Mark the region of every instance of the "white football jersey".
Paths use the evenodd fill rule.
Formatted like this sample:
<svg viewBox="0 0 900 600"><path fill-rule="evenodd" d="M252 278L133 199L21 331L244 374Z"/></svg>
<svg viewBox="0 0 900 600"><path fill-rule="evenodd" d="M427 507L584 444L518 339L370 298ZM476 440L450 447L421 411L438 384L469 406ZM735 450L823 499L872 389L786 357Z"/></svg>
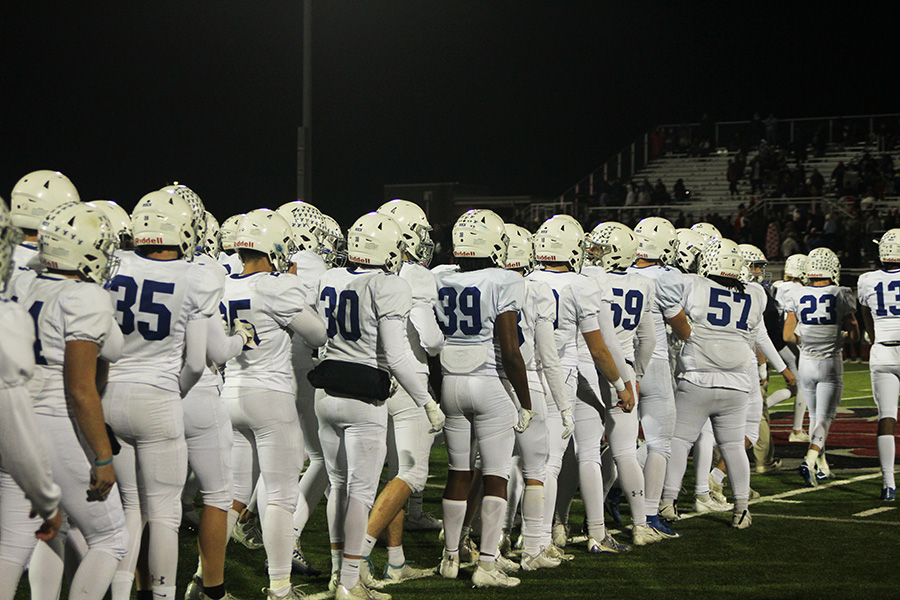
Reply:
<svg viewBox="0 0 900 600"><path fill-rule="evenodd" d="M873 351L881 344L885 342L891 343L895 342L900 343L900 269L866 272L858 278L858 293L859 302L870 309L875 329L875 344ZM874 355L870 361L874 360Z"/></svg>
<svg viewBox="0 0 900 600"><path fill-rule="evenodd" d="M556 310L555 299L552 289L545 283L538 281L525 279L526 293L523 308L519 313L518 322L520 349L527 370L533 371L537 370L535 343L536 324L540 321L553 323L556 317Z"/></svg>
<svg viewBox="0 0 900 600"><path fill-rule="evenodd" d="M683 378L698 386L726 388L749 392L755 383L748 373L748 366L755 356L750 347L755 347L756 333L761 324L766 301L765 294L761 287L746 287L744 293L729 289L700 275L688 274L683 278L683 287L685 294L685 313L692 321L691 336L685 341L681 356L684 369Z"/></svg>
<svg viewBox="0 0 900 600"><path fill-rule="evenodd" d="M802 356L820 359L829 359L841 353L843 342L842 326L846 316L855 312L856 302L849 288L832 285L818 287L806 286L794 290L787 295L785 304L786 312L795 314L798 322L796 330L801 339L800 351Z"/></svg>
<svg viewBox="0 0 900 600"><path fill-rule="evenodd" d="M781 280L773 283L772 288L774 293L774 297L779 314L782 319L785 317L785 304L787 296L795 290L804 287L800 282L794 281L787 281Z"/></svg>
<svg viewBox="0 0 900 600"><path fill-rule="evenodd" d="M0 388L12 388L24 385L32 377L35 367L34 349L35 335L34 322L21 306L9 300L0 299Z"/></svg>
<svg viewBox="0 0 900 600"><path fill-rule="evenodd" d="M498 374L499 352L494 340L494 329L497 316L506 312L522 310L525 300L525 281L519 274L494 267L467 272L452 270L443 270L435 274L438 289L436 311L438 322L447 340L441 356L444 372L491 374Z"/></svg>
<svg viewBox="0 0 900 600"><path fill-rule="evenodd" d="M243 271L243 265L240 259L238 252L236 251L230 254L223 251L217 257L218 264L222 265L228 275L239 274Z"/></svg>
<svg viewBox="0 0 900 600"><path fill-rule="evenodd" d="M33 344L33 355L36 368L28 387L35 401L36 414L51 416L65 416L69 414L65 394L63 371L66 343L70 341L90 341L102 346L112 328L116 327L113 308L110 303L108 293L97 284L55 275L41 274L34 278L29 286L19 298L20 305L29 312L35 324L35 340Z"/></svg>
<svg viewBox="0 0 900 600"><path fill-rule="evenodd" d="M318 281L316 310L326 324L328 340L319 355L326 359L362 364L390 372L384 351L379 343L378 324L385 319L407 320L412 304L412 296L409 285L400 277L378 269L358 269L336 268L327 271Z"/></svg>
<svg viewBox="0 0 900 600"><path fill-rule="evenodd" d="M317 284L319 279L328 269L324 259L318 254L312 251L306 250L295 253L290 259L296 266L296 274L305 288L309 299L308 304L314 306L316 299Z"/></svg>
<svg viewBox="0 0 900 600"><path fill-rule="evenodd" d="M25 290L30 285L31 281L36 275L40 266L38 260L38 250L35 242L23 242L14 248L13 255L14 268L11 274L10 280L7 288L6 295L15 301L21 294L19 290Z"/></svg>
<svg viewBox="0 0 900 600"><path fill-rule="evenodd" d="M120 260L118 272L108 287L118 323L125 337L123 356L110 370L109 381L120 383L142 383L156 386L171 392L180 393L179 376L183 366L186 327L189 320L207 318L215 314L222 292L221 281L208 265L180 260L157 260L145 257L138 252L116 252Z"/></svg>
<svg viewBox="0 0 900 600"><path fill-rule="evenodd" d="M437 286L435 277L430 270L415 262L404 262L399 273L400 277L407 282L411 289L413 306L422 304L432 308L437 304ZM414 357L417 373L428 373L428 355L420 342L419 334L411 319L407 324L407 331L411 353Z"/></svg>
<svg viewBox="0 0 900 600"><path fill-rule="evenodd" d="M671 318L681 311L686 298L685 289L685 275L671 267L655 265L642 267L632 266L627 269L627 273L636 273L655 281L655 294L651 309L656 332L656 342L652 359L669 360L668 343L665 322L665 318Z"/></svg>
<svg viewBox="0 0 900 600"><path fill-rule="evenodd" d="M613 324L625 358L633 367L635 359L635 347L634 340L638 326L642 319L652 319L652 307L655 301L655 282L637 273L618 271L607 272L600 267L590 266L581 271L589 276L599 278L611 291L613 319Z"/></svg>
<svg viewBox="0 0 900 600"><path fill-rule="evenodd" d="M215 280L220 290L224 290L224 285L227 274L226 269L216 260L205 254L197 254L194 258L193 263L201 266L207 269ZM196 388L213 388L220 389L223 382L222 376L215 365L209 364L204 370L199 381L195 385ZM220 320L218 312L212 316L216 321Z"/></svg>
<svg viewBox="0 0 900 600"><path fill-rule="evenodd" d="M547 284L551 289L556 304L554 323L557 345L563 369L574 369L578 367L579 359L579 333L588 333L599 329L598 316L602 301L610 299L605 297L598 280L579 273L564 271L536 270L529 275L529 279Z"/></svg>

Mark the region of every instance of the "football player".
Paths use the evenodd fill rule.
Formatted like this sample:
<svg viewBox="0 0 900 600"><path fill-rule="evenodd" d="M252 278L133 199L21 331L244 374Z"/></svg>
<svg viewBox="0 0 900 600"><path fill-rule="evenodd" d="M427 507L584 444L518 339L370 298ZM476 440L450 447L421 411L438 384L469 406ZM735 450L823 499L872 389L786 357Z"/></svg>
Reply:
<svg viewBox="0 0 900 600"><path fill-rule="evenodd" d="M896 486L894 473L895 451L895 441L894 436L900 391L900 229L891 229L880 238L878 249L881 269L863 274L858 281L858 294L867 335L872 346L869 360L873 393L878 409L877 445L883 480L881 500L892 501L896 499Z"/></svg>
<svg viewBox="0 0 900 600"><path fill-rule="evenodd" d="M115 202L110 200L97 200L84 203L103 212L112 224L113 230L118 239L119 247L120 250L133 250L133 231L131 218L127 212Z"/></svg>
<svg viewBox="0 0 900 600"><path fill-rule="evenodd" d="M810 409L810 443L807 453L798 470L808 486L815 486L831 476L824 451L827 435L840 403L843 389L843 371L842 348L845 335L854 343L859 340L859 330L855 315L856 303L849 288L839 287L840 265L838 257L829 248L812 249L807 258L804 269L810 285L790 292L785 299L784 341L800 346L799 384Z"/></svg>
<svg viewBox="0 0 900 600"><path fill-rule="evenodd" d="M805 274L804 269L807 256L803 254L793 254L785 262L783 280L774 282L772 286L778 311L783 322L785 315L785 299L790 292L805 285ZM767 404L770 408L794 396L794 414L792 430L788 437L788 442L809 443L809 434L803 430L803 421L807 406L800 389L796 385L775 392L767 398ZM785 346L779 352L792 372L797 373L797 356L799 351L794 344L785 343Z"/></svg>
<svg viewBox="0 0 900 600"><path fill-rule="evenodd" d="M218 231L219 245L221 251L216 258L221 265L225 268L228 274L240 273L243 267L236 249L234 245L235 237L240 221L245 215L243 214L238 214L229 217L222 223Z"/></svg>

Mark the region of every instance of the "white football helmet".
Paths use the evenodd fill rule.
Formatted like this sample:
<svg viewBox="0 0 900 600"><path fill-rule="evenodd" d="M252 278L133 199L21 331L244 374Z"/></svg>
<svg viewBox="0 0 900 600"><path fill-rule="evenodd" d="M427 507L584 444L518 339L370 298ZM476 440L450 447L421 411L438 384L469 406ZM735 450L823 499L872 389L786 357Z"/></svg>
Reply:
<svg viewBox="0 0 900 600"><path fill-rule="evenodd" d="M451 234L453 242L454 256L460 258L490 258L497 267L505 268L509 242L509 238L505 230L505 225L502 219L493 211L486 209L472 209L460 216L454 225Z"/></svg>
<svg viewBox="0 0 900 600"><path fill-rule="evenodd" d="M699 222L692 225L690 229L702 234L708 243L712 239L723 239L721 234L717 227L707 222Z"/></svg>
<svg viewBox="0 0 900 600"><path fill-rule="evenodd" d="M569 215L555 215L545 221L534 235L534 244L537 263L565 263L575 272L580 272L585 258L585 234L579 222Z"/></svg>
<svg viewBox="0 0 900 600"><path fill-rule="evenodd" d="M127 212L119 205L115 202L110 200L97 200L84 203L87 205L97 209L104 213L112 225L113 230L119 241L119 247L127 249L133 245L133 231L131 218Z"/></svg>
<svg viewBox="0 0 900 600"><path fill-rule="evenodd" d="M808 256L804 254L793 254L786 259L784 269L784 276L793 278L805 282L806 278L805 269L805 263Z"/></svg>
<svg viewBox="0 0 900 600"><path fill-rule="evenodd" d="M329 216L323 214L323 225L322 248L321 252L326 263L329 267L335 267L339 268L345 266L347 259L347 245L346 240L339 225L336 220Z"/></svg>
<svg viewBox="0 0 900 600"><path fill-rule="evenodd" d="M209 211L205 211L205 219L204 236L201 242L203 252L213 258L217 257L220 251L219 238L219 225L217 219Z"/></svg>
<svg viewBox="0 0 900 600"><path fill-rule="evenodd" d="M701 256L699 274L704 277L717 276L735 279L740 279L744 261L738 245L734 241L727 239L721 239L708 244Z"/></svg>
<svg viewBox="0 0 900 600"><path fill-rule="evenodd" d="M745 282L763 282L767 276L766 269L768 261L763 252L757 246L750 244L740 244L739 249L745 261L741 276L741 280Z"/></svg>
<svg viewBox="0 0 900 600"><path fill-rule="evenodd" d="M377 208L377 212L391 216L401 227L407 246L407 251L416 261L424 266L428 266L433 256L434 244L429 233L432 229L422 208L412 202L401 199L394 199Z"/></svg>
<svg viewBox="0 0 900 600"><path fill-rule="evenodd" d="M277 272L286 272L292 264L290 258L297 250L292 235L291 227L282 215L268 209L257 209L247 213L241 220L235 237L234 246L238 251L242 248L257 251L267 256Z"/></svg>
<svg viewBox="0 0 900 600"><path fill-rule="evenodd" d="M48 212L59 205L69 202L79 202L80 198L76 188L66 176L59 172L47 170L40 170L28 174L21 178L15 185L11 194L11 216L13 225L22 229L37 230Z"/></svg>
<svg viewBox="0 0 900 600"><path fill-rule="evenodd" d="M381 266L391 273L397 273L402 265L406 247L401 228L393 218L387 215L376 212L370 212L358 218L348 232L348 261L364 265Z"/></svg>
<svg viewBox="0 0 900 600"><path fill-rule="evenodd" d="M638 240L630 228L618 222L606 222L597 225L587 236L586 240L587 256L591 259L593 264L600 266L606 271L623 270L632 265L635 259L635 255L638 245Z"/></svg>
<svg viewBox="0 0 900 600"><path fill-rule="evenodd" d="M507 223L505 226L505 232L509 240L505 268L508 269L523 269L526 275L534 270L535 262L535 257L533 242L531 233L523 227Z"/></svg>
<svg viewBox="0 0 900 600"><path fill-rule="evenodd" d="M890 230L883 234L878 244L879 258L882 263L896 263L900 262L900 229L896 228Z"/></svg>
<svg viewBox="0 0 900 600"><path fill-rule="evenodd" d="M833 251L826 247L820 247L810 251L805 263L805 274L808 280L817 279L830 279L833 284L838 284L840 277L840 262L837 256Z"/></svg>
<svg viewBox="0 0 900 600"><path fill-rule="evenodd" d="M193 211L187 201L173 189L163 189L146 194L137 204L132 214L135 248L145 245L162 246L173 246L178 248L186 260L192 260L197 243L196 234L197 230Z"/></svg>
<svg viewBox="0 0 900 600"><path fill-rule="evenodd" d="M284 204L277 209L278 213L287 220L291 227L295 243L299 251L306 250L320 253L324 226L324 220L321 212L311 204L298 200Z"/></svg>
<svg viewBox="0 0 900 600"><path fill-rule="evenodd" d="M187 202L192 211L193 217L193 226L195 230L195 238L197 245L201 244L205 236L206 219L205 217L206 211L203 203L199 196L187 186L174 181L172 185L161 188L162 191L171 190Z"/></svg>
<svg viewBox="0 0 900 600"><path fill-rule="evenodd" d="M240 222L240 220L246 215L242 213L228 217L221 225L219 231L220 246L223 251L233 251L235 238Z"/></svg>
<svg viewBox="0 0 900 600"><path fill-rule="evenodd" d="M678 242L674 226L666 219L659 217L648 217L641 220L635 228L634 232L638 240L638 247L635 257L647 260L658 260L665 265L674 265Z"/></svg>
<svg viewBox="0 0 900 600"><path fill-rule="evenodd" d="M700 257L707 245L707 237L691 229L682 228L676 230L676 235L678 239L678 249L676 253L676 265L683 271L687 273L697 273L699 269L699 265Z"/></svg>
<svg viewBox="0 0 900 600"><path fill-rule="evenodd" d="M76 272L89 280L102 285L114 276L119 261L114 255L117 245L117 239L108 218L99 210L88 206L80 202L70 202L59 206L48 212L38 231L39 261L45 268Z"/></svg>
<svg viewBox="0 0 900 600"><path fill-rule="evenodd" d="M23 237L21 230L12 224L11 216L7 208L4 200L0 197L0 293L5 292L10 277L14 268L13 254L16 246L22 241Z"/></svg>

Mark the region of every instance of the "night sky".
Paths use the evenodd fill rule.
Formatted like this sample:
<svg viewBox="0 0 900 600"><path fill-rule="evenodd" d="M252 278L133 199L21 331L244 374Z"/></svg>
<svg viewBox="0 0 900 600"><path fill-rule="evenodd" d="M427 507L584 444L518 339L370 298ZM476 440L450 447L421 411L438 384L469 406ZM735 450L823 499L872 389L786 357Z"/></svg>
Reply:
<svg viewBox="0 0 900 600"><path fill-rule="evenodd" d="M447 181L489 186L493 194L557 195L634 139L657 124L698 121L705 111L715 120L748 120L755 111L787 118L898 112L895 40L876 4L753 3L369 0L316 0L313 12L313 202L347 227L359 214L378 207L384 184ZM3 109L0 118L0 195L7 198L16 180L29 171L48 167L68 174L85 200L114 199L130 210L142 195L175 179L192 187L219 219L257 207L275 207L296 197L296 136L302 120L302 1L269 0L252 2L1 2L0 7Z"/></svg>

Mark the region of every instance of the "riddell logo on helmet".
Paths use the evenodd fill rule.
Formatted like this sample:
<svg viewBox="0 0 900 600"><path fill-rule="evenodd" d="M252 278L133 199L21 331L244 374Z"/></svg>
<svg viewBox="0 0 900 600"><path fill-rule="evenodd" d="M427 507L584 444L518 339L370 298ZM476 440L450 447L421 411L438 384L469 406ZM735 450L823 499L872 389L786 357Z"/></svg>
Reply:
<svg viewBox="0 0 900 600"><path fill-rule="evenodd" d="M135 245L164 245L162 238L158 237L146 237L142 238L137 236L134 241Z"/></svg>
<svg viewBox="0 0 900 600"><path fill-rule="evenodd" d="M362 264L371 264L371 260L369 258L361 257L350 255L349 258L352 262L354 262Z"/></svg>
<svg viewBox="0 0 900 600"><path fill-rule="evenodd" d="M457 251L453 253L457 257L474 257L476 253L473 251Z"/></svg>
<svg viewBox="0 0 900 600"><path fill-rule="evenodd" d="M236 241L234 244L235 247L252 248L250 249L254 248L254 242L242 241Z"/></svg>
<svg viewBox="0 0 900 600"><path fill-rule="evenodd" d="M553 261L557 260L556 256L550 255L536 255L536 260L541 261Z"/></svg>

